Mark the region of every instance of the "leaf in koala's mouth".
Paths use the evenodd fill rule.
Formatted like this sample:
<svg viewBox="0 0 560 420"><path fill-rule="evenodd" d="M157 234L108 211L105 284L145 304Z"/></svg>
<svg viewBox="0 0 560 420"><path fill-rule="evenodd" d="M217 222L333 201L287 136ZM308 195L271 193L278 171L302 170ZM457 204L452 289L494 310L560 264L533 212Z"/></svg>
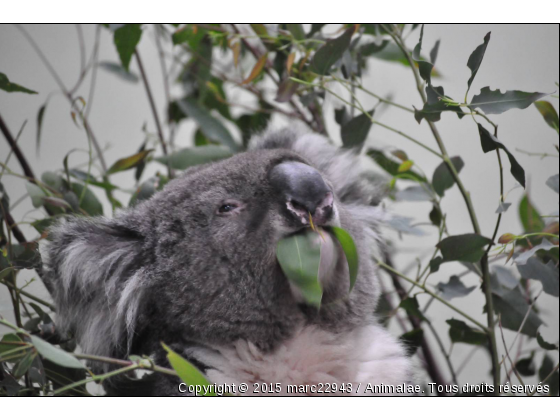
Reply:
<svg viewBox="0 0 560 420"><path fill-rule="evenodd" d="M277 246L277 259L284 273L292 285L298 289L308 304L320 307L323 292L319 277L319 268L321 264L321 252L326 241L321 229L313 225L310 217L310 224L313 228L280 240ZM348 291L352 291L356 281L358 272L358 257L356 245L350 234L340 227L329 227L332 236L338 240L345 255L348 264L350 280L350 287Z"/></svg>
<svg viewBox="0 0 560 420"><path fill-rule="evenodd" d="M277 246L277 259L284 273L290 282L300 291L307 303L318 307L320 306L323 292L319 279L319 269L321 258L321 242L318 233L312 230L305 231L280 240Z"/></svg>
<svg viewBox="0 0 560 420"><path fill-rule="evenodd" d="M350 292L353 288L357 279L359 263L357 249L353 239L349 233L343 229L338 227L330 227L330 230L336 238L340 244L346 257L347 262L349 270L350 280Z"/></svg>

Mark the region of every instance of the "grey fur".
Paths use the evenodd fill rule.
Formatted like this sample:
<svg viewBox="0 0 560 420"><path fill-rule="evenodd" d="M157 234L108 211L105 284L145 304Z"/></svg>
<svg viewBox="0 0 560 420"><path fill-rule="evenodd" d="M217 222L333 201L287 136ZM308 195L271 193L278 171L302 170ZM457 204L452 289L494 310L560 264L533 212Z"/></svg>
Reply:
<svg viewBox="0 0 560 420"><path fill-rule="evenodd" d="M188 357L190 347L223 347L242 339L255 344L261 352L272 352L300 326L310 324L335 333L375 323L374 310L379 291L372 254L379 254L378 228L382 213L376 205L380 195L374 184L366 183L356 155L351 151L341 151L322 137L292 130L268 132L254 139L249 151L226 160L189 169L150 199L111 218L75 218L52 228L45 257L46 276L58 310L57 321L60 329L75 333L84 352L121 358L131 354L155 354L157 363L166 363L160 344L162 340ZM334 192L338 221L353 237L357 244L360 260L359 277L353 292L346 297L348 283L330 282L325 293L323 308L319 311L301 304L293 293L276 260L275 253L278 239L301 228L286 220L284 202L268 181L267 174L274 165L289 160L304 162L316 168ZM239 213L226 218L216 214L216 209L229 199L241 204ZM335 270L344 273L346 262L341 258ZM154 393L171 392L158 387Z"/></svg>

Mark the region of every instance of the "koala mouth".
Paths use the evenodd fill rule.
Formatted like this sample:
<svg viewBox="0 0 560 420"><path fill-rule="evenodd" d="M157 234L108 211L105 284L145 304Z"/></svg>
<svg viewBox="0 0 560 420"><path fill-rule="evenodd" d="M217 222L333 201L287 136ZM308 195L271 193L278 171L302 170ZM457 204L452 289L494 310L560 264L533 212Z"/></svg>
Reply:
<svg viewBox="0 0 560 420"><path fill-rule="evenodd" d="M333 193L329 191L326 195L317 202L301 202L304 201L291 198L286 202L286 207L289 213L299 222L305 227L322 226L327 226L333 217L334 209Z"/></svg>

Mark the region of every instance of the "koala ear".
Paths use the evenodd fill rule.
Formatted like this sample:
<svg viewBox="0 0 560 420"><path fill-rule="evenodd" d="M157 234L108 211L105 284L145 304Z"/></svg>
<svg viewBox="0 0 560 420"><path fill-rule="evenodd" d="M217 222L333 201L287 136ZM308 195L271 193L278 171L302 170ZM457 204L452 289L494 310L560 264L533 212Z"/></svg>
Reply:
<svg viewBox="0 0 560 420"><path fill-rule="evenodd" d="M103 218L83 219L75 218L59 224L50 230L48 242L41 248L44 266L45 281L57 307L57 327L63 333L68 332L73 333L85 353L117 357L126 356L131 348L146 282L142 267L142 253L143 237L136 231L124 224L124 218L112 220Z"/></svg>

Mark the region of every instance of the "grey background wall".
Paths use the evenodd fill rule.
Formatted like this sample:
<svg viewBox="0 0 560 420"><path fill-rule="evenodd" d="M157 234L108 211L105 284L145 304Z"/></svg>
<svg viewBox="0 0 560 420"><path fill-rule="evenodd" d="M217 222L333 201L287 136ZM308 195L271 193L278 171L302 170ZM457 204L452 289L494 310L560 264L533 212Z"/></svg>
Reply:
<svg viewBox="0 0 560 420"><path fill-rule="evenodd" d="M492 31L492 37L481 68L471 89L471 96L487 85L494 89L554 92L559 76L559 25L482 25L428 25L425 29L424 45L428 50L438 38L442 40L436 68L442 75L441 81L450 97L463 98L470 71L466 65L469 55L488 31ZM27 124L18 142L37 175L62 168L62 159L73 148L87 151L87 140L84 132L71 120L68 102L59 94L57 85L28 43L13 25L0 25L0 70L14 82L38 91L39 95L11 94L0 91L0 113L15 135L26 119ZM156 131L144 88L141 83L128 83L101 69L98 74L90 118L91 125L105 151L107 163L135 152L144 137L142 127L145 122L149 132ZM461 176L472 197L484 234L491 236L499 197L498 174L494 154L482 155L476 126L469 117L459 122L454 115L444 115L438 126L450 154L461 156L466 163ZM515 110L492 118L499 124L499 137L513 151L519 149L553 153L559 137L544 122L535 107L523 111ZM79 74L80 58L76 29L70 25L28 25L27 28L68 87L74 84ZM380 95L392 94L395 101L408 106L421 104L410 70L402 65L375 60L364 78L364 86ZM536 207L545 215L558 210L558 196L550 194L545 182L548 177L558 172L558 159L531 157L519 152L514 152L528 175L528 191ZM368 145L403 149L429 176L439 163L438 158L395 134L376 126L369 132ZM398 251L394 257L398 267L406 267L417 257L426 258L436 240L435 229L425 226L426 237L405 236L401 239L391 231L386 232ZM165 102L161 71L152 29L144 34L139 47L154 94L159 114L163 119ZM384 123L396 127L433 147L435 143L425 122L418 125L411 114L390 108L378 118ZM459 191L455 188L446 193L443 205L448 217L449 230L454 234L471 232L470 221ZM548 324L541 331L550 340L558 341L558 300L543 294L539 300L542 316ZM489 359L482 349L476 353L468 369L461 371L460 381L474 383L488 377ZM388 204L392 212L426 222L431 207L430 203L407 203ZM478 288L467 298L454 300L454 304L484 323L483 295ZM522 232L516 208L523 192L516 188L507 197L514 205L504 216L500 232ZM428 313L448 346L446 319L453 317L452 312L434 302ZM28 198L12 210L16 220L32 221L42 217L41 210L33 209ZM102 30L99 60L119 62L109 31ZM50 100L45 116L40 154L35 152L36 112L50 94ZM26 193L23 180L5 175L2 180L13 203ZM338 105L337 99L330 96L325 110L328 118L328 130L334 141L340 141L332 110ZM177 137L177 148L190 145L194 126L188 122L180 128ZM429 279L432 285L464 269L450 264ZM459 344L453 349L452 359L459 366L472 348ZM9 318L11 305L5 289L0 287L0 313ZM93 46L95 27L87 25L83 27L88 54ZM135 187L131 173L114 175L115 184ZM505 189L510 190L515 184L506 162ZM0 160L5 161L9 150L5 141L0 138ZM72 154L71 163L87 162L87 155L83 152ZM40 296L48 296L39 281L29 287ZM35 238L36 232L25 223L21 228L29 238ZM78 91L88 98L89 77ZM467 285L478 285L477 278L468 276L463 279ZM418 31L406 41L411 47L417 42ZM239 91L230 93L238 102L246 100ZM13 171L21 171L13 157L9 163ZM363 96L365 108L376 102ZM287 123L281 118L275 118L273 123L279 126ZM131 71L138 73L136 63L132 60ZM180 95L179 87L172 87L172 94ZM398 326L392 322L391 329L400 334ZM549 99L557 110L558 99ZM126 193L116 197L128 201ZM248 62L243 65L247 71L252 63ZM111 210L104 201L107 216ZM511 341L513 335L508 332L506 338Z"/></svg>

